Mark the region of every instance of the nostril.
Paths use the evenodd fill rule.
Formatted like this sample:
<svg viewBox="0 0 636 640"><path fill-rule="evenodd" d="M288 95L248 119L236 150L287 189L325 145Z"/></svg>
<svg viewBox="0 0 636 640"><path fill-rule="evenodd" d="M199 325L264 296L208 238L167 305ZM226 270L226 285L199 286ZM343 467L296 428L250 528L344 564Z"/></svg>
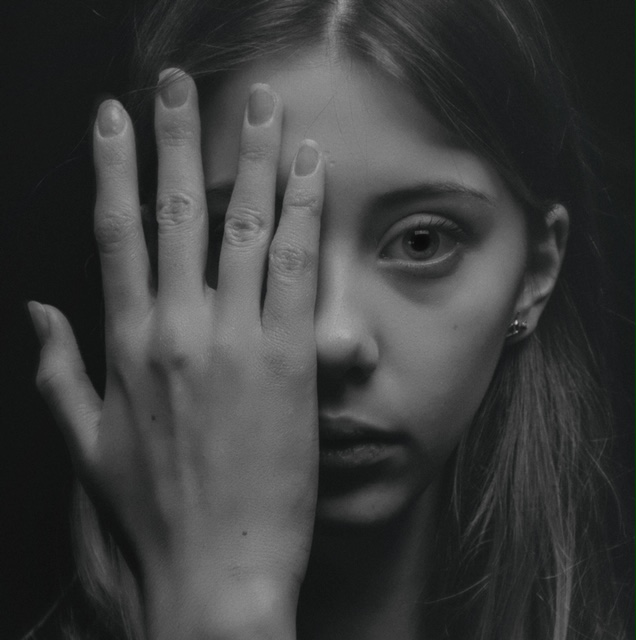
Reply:
<svg viewBox="0 0 636 640"><path fill-rule="evenodd" d="M361 384L365 382L370 377L371 371L360 366L355 366L350 369L345 376L348 381L353 384Z"/></svg>
<svg viewBox="0 0 636 640"><path fill-rule="evenodd" d="M373 370L358 366L353 366L349 368L325 368L319 366L317 384L318 397L321 404L336 404L341 401L347 390L364 385L368 380Z"/></svg>
<svg viewBox="0 0 636 640"><path fill-rule="evenodd" d="M315 331L319 377L323 378L325 388L333 390L333 385L341 386L356 385L365 381L377 367L379 359L379 350L374 328L370 322L365 305L367 299L355 294L354 282L349 281L332 287L329 297L323 287L321 308L315 318Z"/></svg>

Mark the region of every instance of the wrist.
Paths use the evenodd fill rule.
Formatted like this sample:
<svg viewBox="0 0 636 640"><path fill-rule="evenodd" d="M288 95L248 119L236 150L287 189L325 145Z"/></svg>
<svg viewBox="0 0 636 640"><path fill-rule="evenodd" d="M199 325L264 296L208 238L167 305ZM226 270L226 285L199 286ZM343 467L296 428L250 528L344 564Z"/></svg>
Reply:
<svg viewBox="0 0 636 640"><path fill-rule="evenodd" d="M188 586L163 583L153 585L144 596L147 634L149 640L171 640L178 638L185 640L296 640L296 619L297 593L290 593L268 579L252 579L229 584L221 580L189 581Z"/></svg>

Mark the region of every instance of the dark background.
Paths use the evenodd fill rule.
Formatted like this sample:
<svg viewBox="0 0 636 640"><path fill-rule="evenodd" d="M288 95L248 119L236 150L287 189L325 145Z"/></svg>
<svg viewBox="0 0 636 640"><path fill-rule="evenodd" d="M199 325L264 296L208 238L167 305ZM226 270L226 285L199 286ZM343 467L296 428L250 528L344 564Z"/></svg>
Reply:
<svg viewBox="0 0 636 640"><path fill-rule="evenodd" d="M0 7L1 40L4 47L0 110L3 210L0 216L0 309L0 489L0 639L16 638L45 612L69 578L71 569L68 520L71 474L69 460L60 435L34 389L38 349L26 312L26 301L32 299L57 305L72 319L91 375L99 382L103 376L100 314L99 271L91 234L93 182L87 133L95 106L107 94L118 95L125 89L124 20L131 7L130 0L20 0ZM615 359L618 424L618 463L629 469L617 478L629 522L633 517L632 469L633 465L633 258L634 215L633 186L634 131L633 2L629 0L553 0L549 3L571 57L579 101L590 122L590 130L599 147L596 169L607 189L602 226L615 300L612 331L621 347ZM633 565L631 551L625 552L625 562Z"/></svg>

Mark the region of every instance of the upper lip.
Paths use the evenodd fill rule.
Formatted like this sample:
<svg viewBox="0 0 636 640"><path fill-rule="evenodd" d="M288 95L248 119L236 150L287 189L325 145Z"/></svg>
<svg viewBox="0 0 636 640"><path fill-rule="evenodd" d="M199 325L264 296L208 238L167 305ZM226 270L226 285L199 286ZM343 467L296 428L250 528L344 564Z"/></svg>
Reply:
<svg viewBox="0 0 636 640"><path fill-rule="evenodd" d="M368 440L394 442L399 439L399 435L385 428L378 427L363 420L348 416L331 416L321 415L319 418L319 435L321 440L357 441Z"/></svg>

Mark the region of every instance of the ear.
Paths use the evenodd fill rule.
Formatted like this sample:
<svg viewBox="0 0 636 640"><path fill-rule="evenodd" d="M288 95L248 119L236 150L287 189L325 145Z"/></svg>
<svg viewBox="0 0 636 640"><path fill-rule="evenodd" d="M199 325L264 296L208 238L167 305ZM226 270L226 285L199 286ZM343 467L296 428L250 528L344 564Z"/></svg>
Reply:
<svg viewBox="0 0 636 640"><path fill-rule="evenodd" d="M527 268L522 287L515 306L516 318L522 323L526 323L526 330L508 339L510 341L516 341L522 339L536 329L542 313L556 284L565 253L569 228L569 216L565 207L560 204L556 204L547 213L544 219L542 227L536 234L529 251Z"/></svg>

